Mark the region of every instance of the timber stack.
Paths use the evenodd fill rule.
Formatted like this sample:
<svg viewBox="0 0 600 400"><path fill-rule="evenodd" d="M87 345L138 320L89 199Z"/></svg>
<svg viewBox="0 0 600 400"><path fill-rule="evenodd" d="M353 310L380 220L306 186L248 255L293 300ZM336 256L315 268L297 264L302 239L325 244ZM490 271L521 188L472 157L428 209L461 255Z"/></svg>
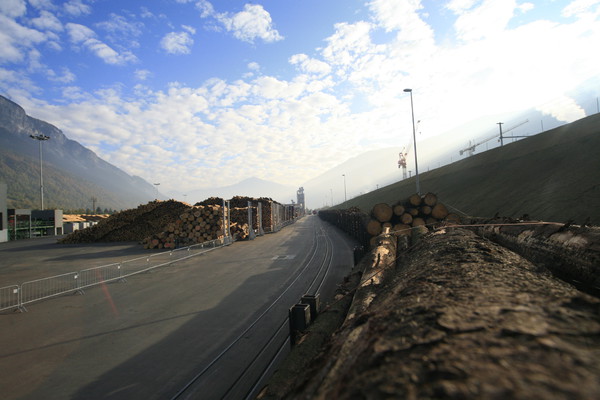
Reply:
<svg viewBox="0 0 600 400"><path fill-rule="evenodd" d="M230 216L232 228L232 235L237 232L237 238L241 240L248 238L250 228L248 224L248 206L244 207L232 207L230 212ZM252 215L252 221L253 229L258 229L257 220L256 207L251 207Z"/></svg>
<svg viewBox="0 0 600 400"><path fill-rule="evenodd" d="M162 232L148 236L143 242L145 248L152 249L172 249L180 246L184 246L201 243L213 240L224 238L224 211L222 205L202 205L200 206L193 206L184 212L173 222L168 223Z"/></svg>
<svg viewBox="0 0 600 400"><path fill-rule="evenodd" d="M375 243L377 236L389 229L389 232L397 236L413 237L420 236L439 224L444 223L460 224L461 220L457 214L450 213L445 205L438 201L438 196L432 193L428 193L422 196L418 194L411 195L408 199L402 200L394 204L380 203L376 204L372 209L370 215L370 219L367 225L367 231L371 238L371 246Z"/></svg>
<svg viewBox="0 0 600 400"><path fill-rule="evenodd" d="M58 241L60 243L66 244L83 243L128 241L140 241L149 235L159 231L165 227L169 222L174 220L185 210L190 206L172 199L167 201L153 201L135 208L116 213L100 221L95 225L91 227L73 232Z"/></svg>
<svg viewBox="0 0 600 400"><path fill-rule="evenodd" d="M235 196L229 201L232 209L231 221L239 224L248 223L248 204L251 203L252 215L252 227L255 231L259 229L258 220L258 203L261 203L261 221L263 230L270 232L274 230L277 223L278 218L280 222L284 220L283 216L278 215L281 205L277 202L267 197L256 198L241 196Z"/></svg>
<svg viewBox="0 0 600 400"><path fill-rule="evenodd" d="M281 209L280 204L270 198L262 197L256 198L245 196L235 196L228 201L230 206L231 232L235 240L244 240L249 236L248 213L248 205L250 204L252 215L252 227L256 232L259 228L258 219L258 205L260 202L262 211L261 216L261 221L264 232L272 232L278 220L283 222L284 216L280 215L279 210ZM223 199L219 197L212 197L196 204L196 206L205 205L223 205Z"/></svg>

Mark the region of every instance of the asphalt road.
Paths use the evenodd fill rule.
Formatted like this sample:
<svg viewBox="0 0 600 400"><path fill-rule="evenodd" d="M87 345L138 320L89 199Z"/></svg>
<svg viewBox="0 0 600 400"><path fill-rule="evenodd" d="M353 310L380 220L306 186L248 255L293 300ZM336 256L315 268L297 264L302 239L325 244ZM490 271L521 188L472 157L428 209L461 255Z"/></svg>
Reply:
<svg viewBox="0 0 600 400"><path fill-rule="evenodd" d="M84 295L69 295L31 304L26 313L5 313L0 315L0 391L2 399L172 399L179 393L179 398L244 398L271 358L271 349L287 337L286 320L289 307L297 302L304 293L316 291L320 278L313 282L316 275L323 276L328 268L325 283L318 289L323 301L331 299L336 284L351 271L353 242L337 229L312 216L304 218L276 233L233 245L128 278L126 282L112 283L87 289ZM0 245L0 285L19 283L21 278L31 279L39 271L38 278L62 272L81 269L81 265L99 265L142 252L135 244L63 246L38 240ZM179 391L193 381L185 392ZM270 351L259 356L262 348Z"/></svg>

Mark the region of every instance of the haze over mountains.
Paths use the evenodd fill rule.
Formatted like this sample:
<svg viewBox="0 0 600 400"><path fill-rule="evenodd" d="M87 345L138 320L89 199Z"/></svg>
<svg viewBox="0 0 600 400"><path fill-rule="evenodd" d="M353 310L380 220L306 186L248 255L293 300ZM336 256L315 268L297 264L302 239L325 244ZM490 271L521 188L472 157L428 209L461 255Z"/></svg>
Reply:
<svg viewBox="0 0 600 400"><path fill-rule="evenodd" d="M269 197L282 203L296 202L296 192L299 187L304 187L307 207L313 209L337 204L401 180L402 172L398 167L399 152L405 147L409 149L407 170L414 176L413 142L400 143L396 146L366 152L345 162L302 184L292 182L281 184L254 177L224 187L200 188L194 190L160 193L161 187L129 174L100 158L92 151L65 136L60 129L43 121L27 116L25 109L0 95L0 180L8 184L8 202L10 208L39 208L39 144L28 136L42 134L52 137L43 143L44 193L46 208L79 209L92 208L92 198L96 199L98 207L118 210L134 207L157 198L162 199L173 198L193 204L213 196L228 198L238 195L256 197ZM509 132L507 136L531 136L560 125L559 121L534 110L517 116L499 115L482 117L443 135L453 139L441 141L436 138L421 141L419 132L427 127L426 121L417 127L417 134L419 170L423 173L465 158L458 153L471 142L475 143L496 134L498 129L496 122L505 121L505 130L518 123L525 121L519 128ZM499 145L497 138L475 148L476 154ZM507 139L505 143L518 139Z"/></svg>
<svg viewBox="0 0 600 400"><path fill-rule="evenodd" d="M101 159L93 152L75 141L69 139L56 127L43 121L28 116L20 106L0 95L0 179L8 184L8 206L18 208L39 208L40 203L39 186L39 143L33 140L30 135L45 135L51 138L43 143L43 167L45 208L83 209L92 207L92 198L96 198L98 207L104 208L121 209L133 207L146 202L156 197L156 190L153 185L138 177L129 175L113 165Z"/></svg>

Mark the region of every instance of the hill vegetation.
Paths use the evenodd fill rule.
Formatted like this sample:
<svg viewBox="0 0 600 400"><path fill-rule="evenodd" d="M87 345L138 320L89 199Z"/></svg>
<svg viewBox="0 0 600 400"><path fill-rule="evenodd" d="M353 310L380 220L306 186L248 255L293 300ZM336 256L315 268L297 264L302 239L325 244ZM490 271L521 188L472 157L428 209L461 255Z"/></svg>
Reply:
<svg viewBox="0 0 600 400"><path fill-rule="evenodd" d="M94 208L92 198L97 198L96 205L102 209L123 209L137 206L155 198L157 194L154 186L138 177L132 176L100 158L93 152L75 141L69 139L56 127L48 123L28 116L20 106L0 95L0 181L6 182L8 189L8 208L38 208L40 204L39 165L39 146L29 136L43 134L51 139L43 143L44 207L70 210Z"/></svg>
<svg viewBox="0 0 600 400"><path fill-rule="evenodd" d="M446 166L420 174L421 193L434 192L452 211L471 216L488 218L497 215L517 218L526 214L533 219L560 222L591 223L600 226L600 159L598 155L600 148L600 113L519 141L475 155ZM406 198L416 191L415 176L336 205L338 209L357 207L368 213L375 204L382 202L393 204L398 200Z"/></svg>
<svg viewBox="0 0 600 400"><path fill-rule="evenodd" d="M94 204L102 209L109 208L123 209L130 205L123 201L104 188L100 186L69 174L65 171L49 165L44 165L43 173L44 185L44 206L49 209L78 210L92 209L94 205L91 199L94 197L100 199ZM0 148L0 181L7 183L9 188L7 202L8 208L36 209L40 207L40 200L39 161L25 155L12 153Z"/></svg>

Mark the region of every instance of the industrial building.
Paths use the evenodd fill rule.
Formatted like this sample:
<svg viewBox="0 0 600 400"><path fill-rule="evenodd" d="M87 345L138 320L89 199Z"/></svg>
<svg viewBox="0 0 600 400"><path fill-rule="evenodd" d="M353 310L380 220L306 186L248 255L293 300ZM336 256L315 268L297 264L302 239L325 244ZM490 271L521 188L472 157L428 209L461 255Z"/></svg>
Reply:
<svg viewBox="0 0 600 400"><path fill-rule="evenodd" d="M0 183L0 242L46 236L55 236L63 234L63 210L41 210L19 209L7 209L7 185L4 183Z"/></svg>

